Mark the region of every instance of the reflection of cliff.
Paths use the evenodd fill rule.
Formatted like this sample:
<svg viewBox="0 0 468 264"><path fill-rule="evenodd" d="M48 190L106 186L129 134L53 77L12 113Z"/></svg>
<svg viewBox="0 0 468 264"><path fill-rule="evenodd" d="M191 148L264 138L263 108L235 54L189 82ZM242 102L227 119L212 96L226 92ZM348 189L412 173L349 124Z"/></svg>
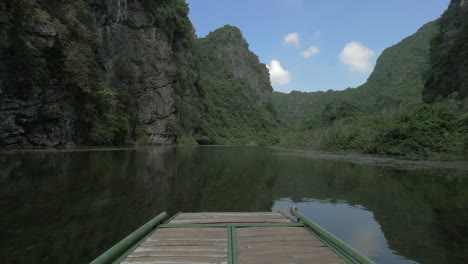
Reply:
<svg viewBox="0 0 468 264"><path fill-rule="evenodd" d="M175 177L171 182L172 189L170 193L172 203L170 207L180 211L270 211L273 203L272 187L276 180L276 168L275 163L268 154L269 150L250 147L239 148L209 147L189 148L177 148L178 163Z"/></svg>
<svg viewBox="0 0 468 264"><path fill-rule="evenodd" d="M468 177L444 177L444 171L401 171L392 169L316 160L291 158L282 162L283 166L279 174L278 180L273 187L274 198L290 197L297 202L306 197L333 201L345 200L352 205L362 205L374 213L376 219L381 226L391 248L400 254L422 263L463 263L463 252L468 252L468 236L465 223L468 218L468 211L465 207L468 203ZM457 173L451 172L452 176Z"/></svg>
<svg viewBox="0 0 468 264"><path fill-rule="evenodd" d="M0 214L0 224L3 228L0 249L0 254L6 258L2 263L86 263L127 235L161 211L166 210L168 185L167 176L173 166L169 164L173 159L173 148L160 148L148 150L89 152L26 154L16 156L8 155L0 156L0 164L11 168L0 171L0 207L6 213Z"/></svg>

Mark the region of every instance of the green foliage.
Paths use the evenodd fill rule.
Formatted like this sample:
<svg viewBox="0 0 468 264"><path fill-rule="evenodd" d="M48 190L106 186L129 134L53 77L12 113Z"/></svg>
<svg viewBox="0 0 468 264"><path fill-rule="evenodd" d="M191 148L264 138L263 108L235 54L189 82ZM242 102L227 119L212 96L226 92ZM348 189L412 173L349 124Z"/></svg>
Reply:
<svg viewBox="0 0 468 264"><path fill-rule="evenodd" d="M122 58L115 62L115 78L119 83L111 88L106 70L98 52L104 49L97 35L96 12L109 13L112 1L62 0L39 1L31 0L6 0L0 6L0 90L15 98L24 98L33 96L55 94L55 89L66 98L63 103L76 114L77 134L77 143L88 144L118 144L126 141L147 142L146 130L134 109L138 103L125 91L139 81L136 66L131 58ZM201 103L196 100L197 95L191 91L197 79L197 66L194 59L195 37L194 30L188 17L189 9L184 0L138 0L146 9L146 19L163 31L161 41L167 40L172 47L171 57L165 62L168 66L165 72L174 87L177 119L170 122L171 132L182 135L191 135L199 118ZM56 122L60 115L44 113L39 113L40 122ZM49 37L37 37L35 32L30 32L38 26L40 30L45 29ZM133 19L128 19L125 25L134 30L140 30L140 26L132 23Z"/></svg>
<svg viewBox="0 0 468 264"><path fill-rule="evenodd" d="M462 99L468 97L468 67L467 63L468 59L468 5L461 6L461 0L452 0L449 7L439 20L440 29L437 35L433 39L431 43L431 67L429 71L423 95L425 102L430 103L446 98L451 97Z"/></svg>
<svg viewBox="0 0 468 264"><path fill-rule="evenodd" d="M459 119L461 114L455 109L451 109L445 105L422 105L410 109L394 117L376 137L377 144L376 151L386 154L397 155L404 155L410 153L420 154L425 155L433 153L441 153L459 155L463 154L463 142L467 135L465 132L467 127L462 124Z"/></svg>
<svg viewBox="0 0 468 264"><path fill-rule="evenodd" d="M158 25L161 26L167 35L174 48L179 49L190 48L194 45L193 30L192 24L188 18L189 8L185 0L142 0L147 9L151 11L155 18Z"/></svg>
<svg viewBox="0 0 468 264"><path fill-rule="evenodd" d="M336 120L354 116L358 115L361 111L356 103L352 101L348 100L341 99L332 102L327 105L326 106L322 114L326 120L332 122Z"/></svg>
<svg viewBox="0 0 468 264"><path fill-rule="evenodd" d="M324 109L321 113L316 115L311 118L301 126L301 129L311 129L322 128L330 125L334 122L338 120L342 122L346 122L349 120L353 120L353 118L365 115L355 101L344 99L339 99L333 101L326 105Z"/></svg>
<svg viewBox="0 0 468 264"><path fill-rule="evenodd" d="M180 145L198 145L197 141L192 137L183 136L178 138L177 143Z"/></svg>
<svg viewBox="0 0 468 264"><path fill-rule="evenodd" d="M63 72L67 78L68 88L77 94L78 105L85 106L79 110L80 118L84 125L89 143L103 145L123 143L128 127L128 116L124 109L119 95L110 88L104 79L102 70L97 64L94 59L94 51L97 47L98 43L96 43L94 33L95 32L93 16L89 6L83 1L74 1L69 4L62 7L65 12L55 9L56 7L51 6L49 11L57 15L54 25L63 25L58 28L62 33L57 45L61 52L62 57L57 60L63 63Z"/></svg>
<svg viewBox="0 0 468 264"><path fill-rule="evenodd" d="M275 113L270 103L261 103L256 91L250 85L248 80L235 77L228 56L236 56L232 54L225 56L217 55L227 44L239 54L246 54L239 58L248 70L262 72L262 66L264 75L267 74L265 66L261 65L257 57L248 50L248 46L238 28L226 26L211 33L206 38L198 40L198 49L200 64L200 91L205 109L200 126L195 129L194 138L201 144L273 144L278 142L278 138L280 126ZM271 90L271 84L265 83L264 90Z"/></svg>
<svg viewBox="0 0 468 264"><path fill-rule="evenodd" d="M466 154L468 135L468 125L465 104L454 102L445 102L447 103L433 105L417 104L394 113L371 115L362 115L337 119L328 125L313 128L309 128L286 135L280 140L283 146L317 150L354 151L372 154L421 156L429 157L436 156L458 156Z"/></svg>
<svg viewBox="0 0 468 264"><path fill-rule="evenodd" d="M38 12L34 8L34 2L30 0L21 0L17 1L6 1L1 14L5 19L1 19L0 24L1 43L0 48L0 76L5 82L6 91L20 98L25 99L32 96L31 87L43 85L47 81L49 73L47 69L44 61L39 58L40 51L30 40L26 38L26 31L23 25L29 25L34 23L34 19L39 16Z"/></svg>
<svg viewBox="0 0 468 264"><path fill-rule="evenodd" d="M441 33L437 34L439 26L434 22L427 24L415 34L396 45L385 50L379 58L374 71L365 84L355 89L312 93L274 94L275 106L283 117L289 118L292 116L297 125L306 116L310 119L302 125L302 130L285 134L281 141L284 146L318 150L337 151L355 151L373 154L437 157L443 158L468 154L468 127L466 102L447 100L434 105L421 104L425 78L423 74L429 68L429 41L434 35L431 45L432 66L424 92L424 100L434 102L436 98L445 98L456 91L453 97L463 98L463 89L459 89L467 78L461 76L467 72L459 64L465 61L463 50L468 50L466 25L467 17L466 12L459 8L459 1L453 1L450 7L438 23L442 32L447 32L446 28L459 28L457 37L452 34L452 45L447 54L446 42L448 37Z"/></svg>
<svg viewBox="0 0 468 264"><path fill-rule="evenodd" d="M289 94L273 93L273 103L282 120L293 126L298 127L309 118L321 112L326 105L336 100L342 99L355 101L362 111L369 113L381 112L382 113L422 101L422 92L425 80L424 75L429 67L429 45L431 38L437 33L438 27L437 22L432 22L425 25L414 34L395 45L384 50L378 59L374 70L366 83L356 88L351 88L341 91L334 91L306 93L293 91Z"/></svg>
<svg viewBox="0 0 468 264"><path fill-rule="evenodd" d="M7 9L11 16L7 26L3 24L2 29L11 37L4 45L0 51L3 58L0 67L5 67L8 73L5 78L9 93L21 98L34 95L31 91L38 88L45 90L50 89L50 79L65 86L65 92L73 96L67 99L76 103L76 111L79 115L78 122L84 126L82 130L88 143L95 144L110 144L123 142L127 129L127 117L118 94L110 89L104 79L102 70L95 60L94 52L98 46L95 35L96 30L95 26L94 15L86 1L82 0L74 1L53 1L47 5L28 0L7 1ZM56 32L53 46L48 46L29 37L29 28L38 23L49 25L51 32ZM50 115L43 113L39 115L45 122Z"/></svg>
<svg viewBox="0 0 468 264"><path fill-rule="evenodd" d="M91 47L85 44L78 42L71 41L64 44L63 51L64 70L67 72L70 78L70 84L81 90L83 92L87 93L91 92L92 80L90 80L90 76L94 70L91 64L92 52Z"/></svg>

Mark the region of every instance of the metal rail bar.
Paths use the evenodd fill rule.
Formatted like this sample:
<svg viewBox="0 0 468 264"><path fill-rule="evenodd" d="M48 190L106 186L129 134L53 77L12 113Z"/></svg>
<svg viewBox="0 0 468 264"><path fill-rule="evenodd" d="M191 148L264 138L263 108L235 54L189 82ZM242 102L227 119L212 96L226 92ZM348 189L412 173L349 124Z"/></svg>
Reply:
<svg viewBox="0 0 468 264"><path fill-rule="evenodd" d="M134 245L158 226L167 216L167 212L163 212L145 224L123 239L118 243L98 257L89 264L108 264L119 258L123 254L130 248Z"/></svg>
<svg viewBox="0 0 468 264"><path fill-rule="evenodd" d="M231 227L228 227L226 228L227 232L227 250L228 264L233 264L233 253L232 236L232 232Z"/></svg>
<svg viewBox="0 0 468 264"><path fill-rule="evenodd" d="M238 253L237 236L237 231L235 226L231 227L230 226L231 232L231 239L232 239L231 243L232 249L232 263L234 264L238 264Z"/></svg>

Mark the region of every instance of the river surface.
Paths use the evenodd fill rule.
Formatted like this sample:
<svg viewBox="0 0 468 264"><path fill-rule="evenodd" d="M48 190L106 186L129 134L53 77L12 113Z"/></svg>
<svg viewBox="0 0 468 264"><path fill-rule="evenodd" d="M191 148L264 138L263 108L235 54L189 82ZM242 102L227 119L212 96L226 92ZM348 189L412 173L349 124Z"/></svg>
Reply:
<svg viewBox="0 0 468 264"><path fill-rule="evenodd" d="M295 204L301 212L378 263L468 263L468 164L464 162L405 161L388 158L354 155L340 155L257 147L151 147L136 149L0 153L0 264L31 263L87 263L163 210L171 214L178 212L225 211L287 211Z"/></svg>

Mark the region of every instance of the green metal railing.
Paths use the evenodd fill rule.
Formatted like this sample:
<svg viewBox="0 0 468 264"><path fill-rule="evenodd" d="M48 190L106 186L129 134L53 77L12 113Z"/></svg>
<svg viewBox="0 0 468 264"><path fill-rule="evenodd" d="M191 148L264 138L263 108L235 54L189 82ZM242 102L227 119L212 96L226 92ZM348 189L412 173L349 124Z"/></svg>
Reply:
<svg viewBox="0 0 468 264"><path fill-rule="evenodd" d="M163 212L139 228L108 250L91 262L90 264L107 264L112 263L120 257L125 253L144 237L148 235L152 231L160 224L162 223L167 216L167 212Z"/></svg>
<svg viewBox="0 0 468 264"><path fill-rule="evenodd" d="M290 211L293 216L297 217L300 221L304 223L307 228L326 244L346 261L349 263L371 264L375 264L375 263L341 240L332 234L327 231L319 225L315 223L300 213L294 205Z"/></svg>

